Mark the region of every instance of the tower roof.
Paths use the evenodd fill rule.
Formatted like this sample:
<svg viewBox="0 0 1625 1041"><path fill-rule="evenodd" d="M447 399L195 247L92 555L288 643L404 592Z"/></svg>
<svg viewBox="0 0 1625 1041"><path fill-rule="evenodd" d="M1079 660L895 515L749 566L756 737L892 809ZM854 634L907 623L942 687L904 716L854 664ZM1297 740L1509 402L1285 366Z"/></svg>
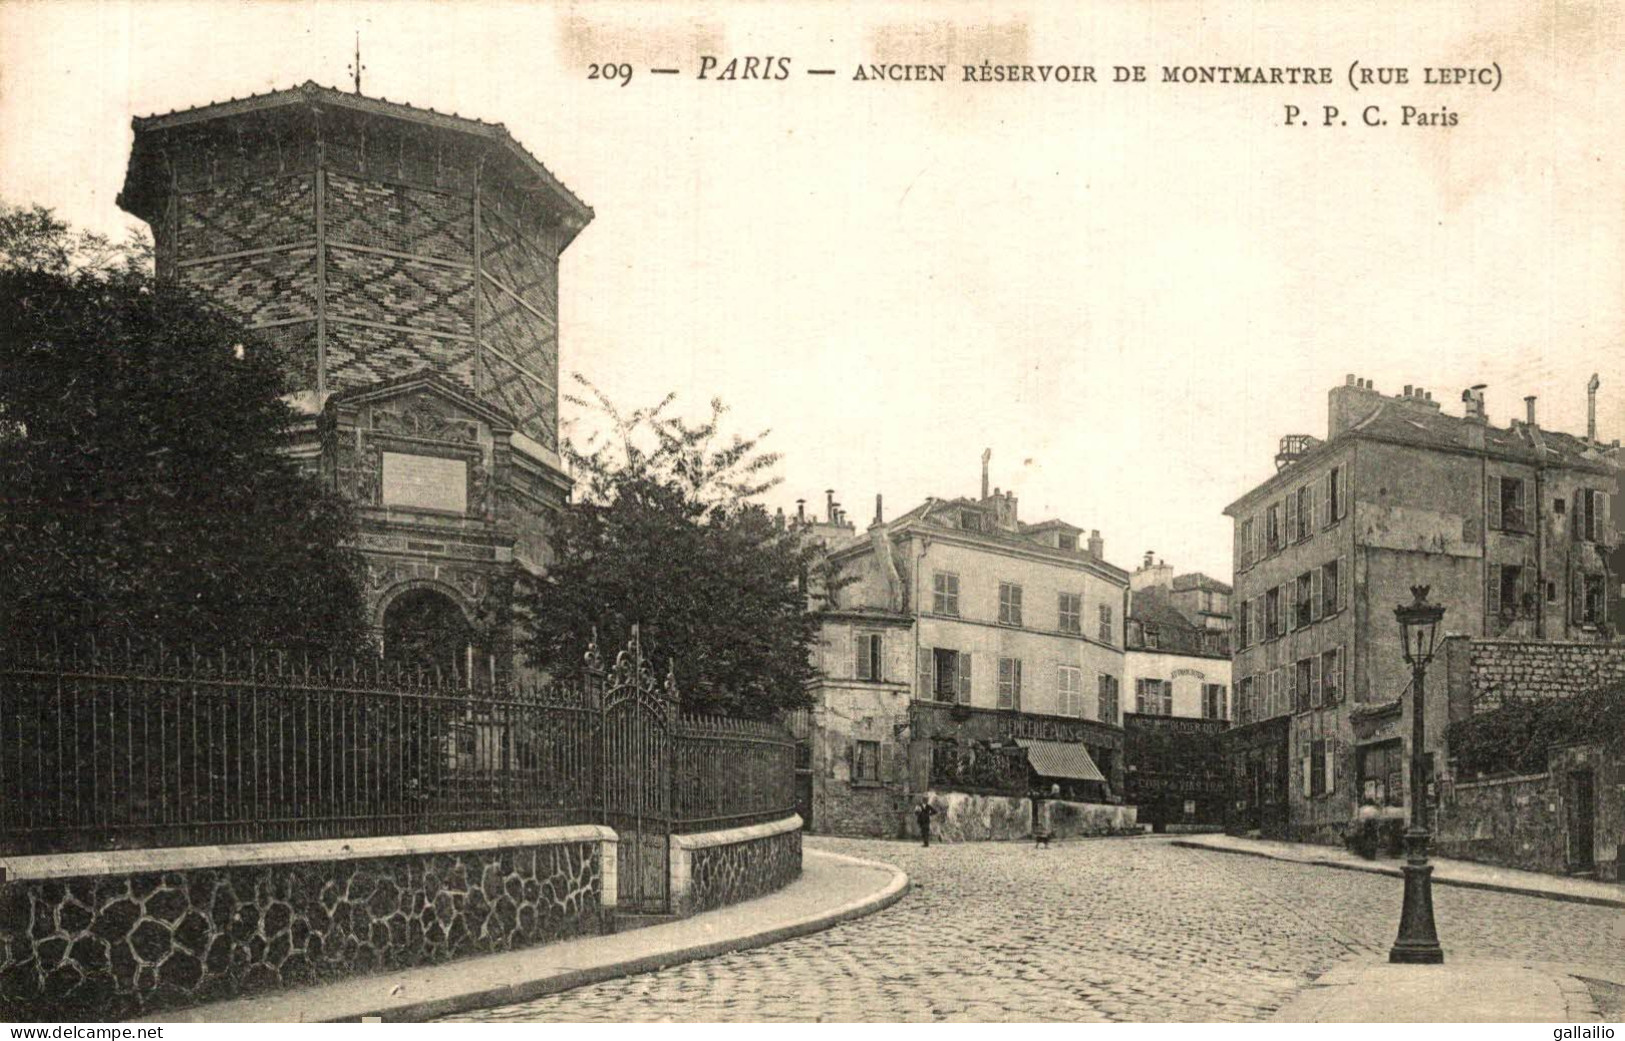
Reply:
<svg viewBox="0 0 1625 1041"><path fill-rule="evenodd" d="M539 190L545 192L580 228L593 219L595 212L511 135L503 123L494 123L339 90L308 81L291 88L132 119L132 126L138 136L248 114L304 105L326 106L369 115L398 119L431 128L488 139L511 156ZM121 200L134 194L140 148L133 151Z"/></svg>

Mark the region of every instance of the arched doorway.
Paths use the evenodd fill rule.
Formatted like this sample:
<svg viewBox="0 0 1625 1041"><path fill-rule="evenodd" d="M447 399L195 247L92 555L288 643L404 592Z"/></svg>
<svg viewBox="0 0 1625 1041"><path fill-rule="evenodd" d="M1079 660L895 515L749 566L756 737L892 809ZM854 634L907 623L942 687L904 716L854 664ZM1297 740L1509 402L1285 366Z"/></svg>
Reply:
<svg viewBox="0 0 1625 1041"><path fill-rule="evenodd" d="M386 662L414 673L438 674L448 683L454 675L462 685L470 685L486 658L476 634L463 611L450 596L434 588L414 588L402 592L388 603L382 617L382 653Z"/></svg>

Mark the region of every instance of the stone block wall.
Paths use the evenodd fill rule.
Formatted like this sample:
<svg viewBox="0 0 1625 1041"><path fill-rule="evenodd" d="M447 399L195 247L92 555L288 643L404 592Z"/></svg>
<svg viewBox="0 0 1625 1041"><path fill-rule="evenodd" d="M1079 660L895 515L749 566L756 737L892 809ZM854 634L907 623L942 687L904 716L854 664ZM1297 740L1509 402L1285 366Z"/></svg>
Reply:
<svg viewBox="0 0 1625 1041"><path fill-rule="evenodd" d="M615 876L605 871L605 848L613 849L613 832L595 826L521 831L171 849L16 858L5 862L7 880L0 884L0 1018L16 1022L61 1019L110 1020L292 986L512 949L601 931L604 910L614 906Z"/></svg>
<svg viewBox="0 0 1625 1041"><path fill-rule="evenodd" d="M1625 643L1589 643L1483 639L1456 636L1445 640L1452 720L1499 707L1505 697L1543 698L1572 696L1611 686L1625 685Z"/></svg>
<svg viewBox="0 0 1625 1041"><path fill-rule="evenodd" d="M767 824L694 835L680 835L671 837L671 899L673 912L682 915L693 914L759 897L783 888L800 876L802 868L802 820L795 816Z"/></svg>
<svg viewBox="0 0 1625 1041"><path fill-rule="evenodd" d="M1033 809L1031 799L1006 796L934 791L927 794L927 798L937 814L931 821L932 839L945 842L994 841L1028 838L1032 835ZM917 840L920 836L914 814L914 807L910 804L904 815L907 836Z"/></svg>

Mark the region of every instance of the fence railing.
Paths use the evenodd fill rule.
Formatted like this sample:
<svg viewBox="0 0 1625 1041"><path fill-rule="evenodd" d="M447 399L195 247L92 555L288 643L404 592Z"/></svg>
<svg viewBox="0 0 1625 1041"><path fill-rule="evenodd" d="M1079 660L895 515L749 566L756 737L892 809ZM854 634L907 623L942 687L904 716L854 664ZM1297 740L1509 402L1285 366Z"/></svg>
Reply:
<svg viewBox="0 0 1625 1041"><path fill-rule="evenodd" d="M10 650L0 661L0 855L598 823L602 817L605 744L595 690L565 685L470 691L454 676L406 675L376 663L329 665L265 654L229 658L118 651L86 656L43 654L20 660ZM700 831L758 822L794 813L794 741L777 725L693 717L676 721L672 777L654 783L672 783L675 831Z"/></svg>
<svg viewBox="0 0 1625 1041"><path fill-rule="evenodd" d="M680 833L704 832L783 819L796 812L795 774L797 743L789 731L779 724L729 718L692 716L680 718L676 732L673 801L673 831Z"/></svg>

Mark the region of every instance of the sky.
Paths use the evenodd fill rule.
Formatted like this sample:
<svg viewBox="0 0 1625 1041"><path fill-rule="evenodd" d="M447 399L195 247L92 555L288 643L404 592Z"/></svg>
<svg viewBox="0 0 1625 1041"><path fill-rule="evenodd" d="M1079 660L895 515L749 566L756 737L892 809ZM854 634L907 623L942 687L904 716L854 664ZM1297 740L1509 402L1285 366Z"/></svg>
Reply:
<svg viewBox="0 0 1625 1041"><path fill-rule="evenodd" d="M1485 382L1491 421L1505 425L1536 394L1542 426L1584 432L1587 378L1600 371L1599 433L1625 438L1625 163L1621 163L1625 5L1614 3L1228 3L967 4L19 3L0 4L0 197L50 206L81 227L118 233L133 220L115 207L136 117L314 81L344 87L359 30L367 94L500 122L598 214L563 257L560 296L561 371L581 373L626 408L654 403L670 391L697 417L714 396L730 405L729 428L784 454L769 506L821 505L829 488L862 528L880 492L891 517L932 496L976 495L983 448L992 449L992 484L1017 493L1023 521L1058 517L1103 534L1107 560L1130 569L1150 550L1179 569L1231 575L1229 503L1270 474L1281 435L1326 433L1326 392L1352 372L1391 394L1413 383L1459 414L1461 389ZM963 83L961 65L1011 63L1146 66L1146 84ZM1162 65L1331 66L1339 86L1160 84ZM720 82L695 76L702 57L790 57L788 80ZM854 69L873 62L947 63L947 82L854 82ZM1501 88L1421 86L1423 66L1500 66ZM1408 67L1413 83L1351 91L1341 79L1352 64ZM1338 105L1346 126L1285 125L1285 105ZM1399 105L1456 113L1454 127L1399 127ZM588 79L591 62L631 63L630 84ZM1390 124L1364 128L1358 111L1379 103Z"/></svg>

